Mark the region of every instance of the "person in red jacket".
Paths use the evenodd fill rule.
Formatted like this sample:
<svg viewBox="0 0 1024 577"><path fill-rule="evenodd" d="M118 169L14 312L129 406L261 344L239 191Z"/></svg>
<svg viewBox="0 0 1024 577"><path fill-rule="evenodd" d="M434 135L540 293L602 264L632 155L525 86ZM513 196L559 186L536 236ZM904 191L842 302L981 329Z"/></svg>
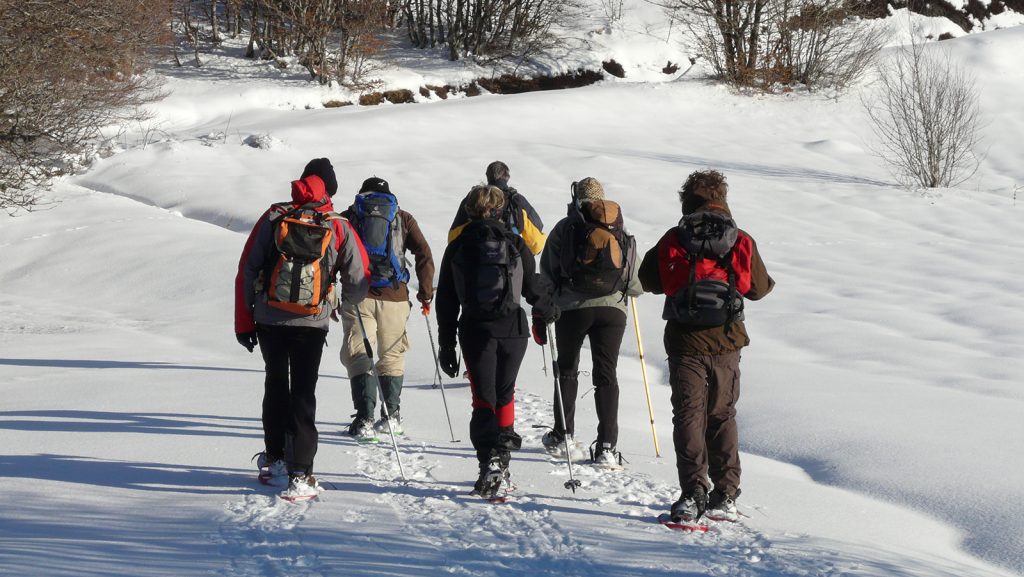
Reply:
<svg viewBox="0 0 1024 577"><path fill-rule="evenodd" d="M774 285L752 237L736 227L725 199L728 189L725 177L715 169L691 173L679 192L683 216L678 227L671 228L645 256L638 273L644 291L666 295L662 318L666 320L664 343L668 355L676 462L682 493L670 511L674 522L694 522L707 512L709 518L737 520L735 501L740 493L740 466L735 406L740 393L740 350L750 342L743 322L743 299L758 300L770 292Z"/></svg>
<svg viewBox="0 0 1024 577"><path fill-rule="evenodd" d="M359 303L368 293L370 272L367 254L359 238L347 221L335 212L331 199L337 188L337 180L328 158L317 158L308 163L300 179L291 183L291 201L272 205L257 221L248 238L239 261L235 285L235 330L237 341L251 353L258 344L265 363L265 383L262 410L265 450L260 456L260 479L269 484L289 482L281 496L292 499L312 498L319 490L312 472L318 439L315 417L318 372L332 311L337 307L338 298L333 289L335 278L341 282L341 302ZM313 248L319 256L315 263L292 274L295 263L281 256L294 245L308 249L310 234L319 241ZM311 231L298 241L290 240L295 231ZM308 286L300 284L310 278L317 280Z"/></svg>

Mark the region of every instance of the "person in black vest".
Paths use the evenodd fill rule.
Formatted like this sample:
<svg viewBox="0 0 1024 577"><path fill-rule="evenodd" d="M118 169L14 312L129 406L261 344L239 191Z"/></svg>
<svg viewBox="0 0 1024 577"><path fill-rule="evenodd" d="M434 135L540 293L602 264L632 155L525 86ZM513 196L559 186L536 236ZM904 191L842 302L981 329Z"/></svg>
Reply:
<svg viewBox="0 0 1024 577"><path fill-rule="evenodd" d="M488 497L494 496L507 481L511 451L521 447L521 439L514 429L514 395L516 378L527 348L531 327L520 302L523 297L531 305L533 316L549 324L558 319L558 309L552 302L550 287L536 275L536 260L521 237L510 232L501 221L505 197L501 190L492 186L478 186L471 190L465 202L469 222L462 232L446 249L441 263L436 298L439 339L439 362L443 371L454 378L460 367L455 348L458 335L471 384L474 405L469 432L478 457L479 475L473 491Z"/></svg>

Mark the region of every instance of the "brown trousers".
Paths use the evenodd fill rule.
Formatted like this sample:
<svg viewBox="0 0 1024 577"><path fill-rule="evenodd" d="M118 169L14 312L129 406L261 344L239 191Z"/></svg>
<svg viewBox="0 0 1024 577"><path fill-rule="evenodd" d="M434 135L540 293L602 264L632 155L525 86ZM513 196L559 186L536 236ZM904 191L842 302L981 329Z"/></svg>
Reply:
<svg viewBox="0 0 1024 577"><path fill-rule="evenodd" d="M740 352L736 352L717 355L676 356L669 359L671 395L673 410L673 439L681 488L685 492L699 484L710 491L709 479L715 490L734 495L739 487L741 470L738 448L738 437L735 406L739 396L740 366Z"/></svg>

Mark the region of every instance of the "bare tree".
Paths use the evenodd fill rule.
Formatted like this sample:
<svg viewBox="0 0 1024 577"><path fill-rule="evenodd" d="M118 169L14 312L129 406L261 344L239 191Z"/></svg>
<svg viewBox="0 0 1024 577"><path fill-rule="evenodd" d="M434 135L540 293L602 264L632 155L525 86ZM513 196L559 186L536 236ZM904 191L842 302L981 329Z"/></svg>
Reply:
<svg viewBox="0 0 1024 577"><path fill-rule="evenodd" d="M897 179L906 186L930 188L956 186L971 177L981 164L978 152L981 125L979 99L974 77L944 49L915 43L895 51L891 58L879 67L878 87L875 93L862 101L879 141L877 152L889 165Z"/></svg>
<svg viewBox="0 0 1024 577"><path fill-rule="evenodd" d="M102 127L133 115L138 106L154 95L151 82L139 73L147 69L152 50L166 35L170 6L162 0L0 0L0 177L0 208L10 213L31 209L39 203L40 189L54 177L66 172L86 151Z"/></svg>

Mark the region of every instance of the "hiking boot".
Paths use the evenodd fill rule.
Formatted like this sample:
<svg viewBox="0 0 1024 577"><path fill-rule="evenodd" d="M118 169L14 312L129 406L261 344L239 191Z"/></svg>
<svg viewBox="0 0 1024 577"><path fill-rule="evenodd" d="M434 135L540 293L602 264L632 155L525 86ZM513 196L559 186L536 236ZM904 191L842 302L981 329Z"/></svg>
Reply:
<svg viewBox="0 0 1024 577"><path fill-rule="evenodd" d="M714 520L736 522L739 518L739 513L736 504L736 500L740 494L740 490L738 488L734 493L730 493L723 491L714 490L709 496L706 514L707 518Z"/></svg>
<svg viewBox="0 0 1024 577"><path fill-rule="evenodd" d="M394 413L390 414L388 418L383 417L373 425L373 429L380 434L388 434L393 433L396 435L400 435L404 433L400 412L396 411Z"/></svg>
<svg viewBox="0 0 1024 577"><path fill-rule="evenodd" d="M254 456L258 470L258 479L262 484L283 486L287 483L288 475L287 464L283 458L275 457L271 457L265 452L260 452Z"/></svg>
<svg viewBox="0 0 1024 577"><path fill-rule="evenodd" d="M500 489L508 487L510 454L505 451L493 450L491 458L485 463L481 463L480 471L480 475L477 481L474 485L474 492L479 494L483 497L490 498L496 497Z"/></svg>
<svg viewBox="0 0 1024 577"><path fill-rule="evenodd" d="M620 453L609 443L603 443L592 452L592 460L594 465L605 468L619 470L623 469L623 459Z"/></svg>
<svg viewBox="0 0 1024 577"><path fill-rule="evenodd" d="M358 417L349 425L348 433L359 440L376 439L376 433L373 425L370 419L365 417Z"/></svg>
<svg viewBox="0 0 1024 577"><path fill-rule="evenodd" d="M292 501L308 500L317 496L320 491L320 485L313 475L309 474L291 474L287 489L280 494L281 498Z"/></svg>
<svg viewBox="0 0 1024 577"><path fill-rule="evenodd" d="M706 490L702 485L697 485L691 489L683 492L679 500L674 503L671 508L671 520L676 523L687 522L696 522L704 513L707 506L707 495Z"/></svg>

